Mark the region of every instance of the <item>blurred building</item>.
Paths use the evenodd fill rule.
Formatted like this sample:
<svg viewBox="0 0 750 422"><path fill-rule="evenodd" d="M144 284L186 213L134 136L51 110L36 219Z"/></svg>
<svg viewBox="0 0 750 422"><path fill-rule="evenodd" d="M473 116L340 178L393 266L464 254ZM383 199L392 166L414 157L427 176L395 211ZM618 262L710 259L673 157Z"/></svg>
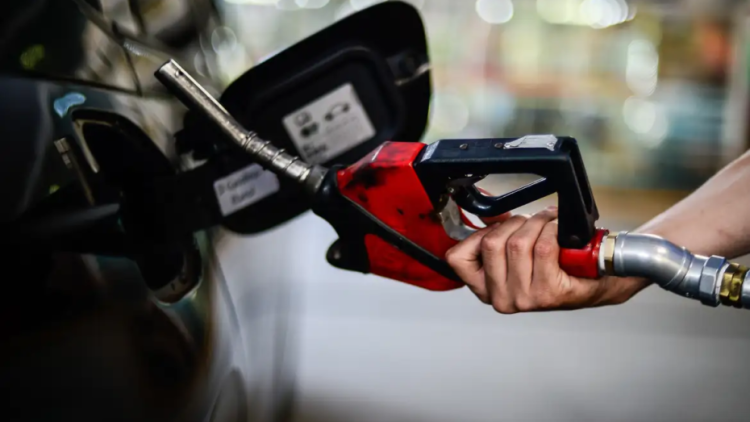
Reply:
<svg viewBox="0 0 750 422"><path fill-rule="evenodd" d="M746 103L747 89L737 90L737 73L746 57L733 47L741 40L745 1L704 0L488 0L466 1L444 0L408 0L420 9L427 27L435 91L430 128L424 139L427 143L443 137L511 137L531 133L552 133L576 137L581 143L593 184L621 188L686 190L697 186L747 145L740 104ZM222 10L230 27L216 30L214 45L224 61L227 81L254 64L354 11L377 2L372 0L225 0ZM218 42L229 34L232 42ZM734 106L731 114L726 106L730 100Z"/></svg>

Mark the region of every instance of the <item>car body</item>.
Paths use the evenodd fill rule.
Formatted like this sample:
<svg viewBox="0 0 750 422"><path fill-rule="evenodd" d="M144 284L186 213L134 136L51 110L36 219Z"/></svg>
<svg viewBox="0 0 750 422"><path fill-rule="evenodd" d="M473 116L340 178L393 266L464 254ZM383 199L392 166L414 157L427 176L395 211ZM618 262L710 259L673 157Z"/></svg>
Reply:
<svg viewBox="0 0 750 422"><path fill-rule="evenodd" d="M241 319L253 313L246 308L263 301L274 303L284 292L281 284L259 287L247 276L233 285L224 277L214 245L218 231L214 229L195 232L190 247L181 258L188 272L181 272L174 282L185 288L165 301L146 283L147 271L132 260L114 253L82 253L63 249L51 253L30 244L19 248L10 234L0 258L6 271L0 373L3 406L7 420L148 421L152 420L217 421L273 421L284 408L284 375L283 322L261 323ZM0 224L6 234L18 232L23 217L64 189L81 185L82 172L98 170L85 152L95 136L108 143L108 134L85 133L86 124L109 124L108 118L132 126L154 143L157 158L178 171L183 165L174 149L173 134L180 129L184 108L162 91L151 75L163 57L191 57L190 63L210 63L210 53L203 54L199 39L218 20L209 1L114 1L32 0L6 5L0 37L0 166L2 170ZM254 302L237 303L238 288L253 289ZM206 84L213 80L208 72L193 68Z"/></svg>

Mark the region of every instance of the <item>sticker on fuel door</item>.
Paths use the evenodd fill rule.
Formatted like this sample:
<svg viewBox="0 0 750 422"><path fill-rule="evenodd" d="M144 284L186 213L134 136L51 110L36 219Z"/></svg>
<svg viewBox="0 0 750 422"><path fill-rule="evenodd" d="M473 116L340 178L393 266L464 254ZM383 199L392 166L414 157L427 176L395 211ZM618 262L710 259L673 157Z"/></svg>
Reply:
<svg viewBox="0 0 750 422"><path fill-rule="evenodd" d="M279 181L276 175L263 169L259 164L252 164L248 166L214 182L214 189L222 215L226 216L242 209L265 198L279 190Z"/></svg>
<svg viewBox="0 0 750 422"><path fill-rule="evenodd" d="M319 164L327 161L372 138L376 133L374 128L352 85L347 83L288 115L283 118L283 123L303 160L311 164Z"/></svg>

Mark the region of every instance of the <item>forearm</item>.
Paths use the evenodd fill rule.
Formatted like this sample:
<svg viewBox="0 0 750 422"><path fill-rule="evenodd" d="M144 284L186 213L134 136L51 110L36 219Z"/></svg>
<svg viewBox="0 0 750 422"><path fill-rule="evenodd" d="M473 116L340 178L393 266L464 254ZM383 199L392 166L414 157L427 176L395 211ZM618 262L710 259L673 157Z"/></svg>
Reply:
<svg viewBox="0 0 750 422"><path fill-rule="evenodd" d="M658 235L677 245L685 247L693 253L706 256L717 255L730 259L750 253L750 151L723 169L692 194L637 229L634 232ZM621 303L629 299L638 292L651 284L652 280L640 278L621 278L609 276L603 280L606 286L602 291L602 296L598 299L598 303L609 304Z"/></svg>
<svg viewBox="0 0 750 422"><path fill-rule="evenodd" d="M733 258L750 253L750 151L723 169L693 193L666 211L634 231L658 235L697 254L706 255L717 255Z"/></svg>

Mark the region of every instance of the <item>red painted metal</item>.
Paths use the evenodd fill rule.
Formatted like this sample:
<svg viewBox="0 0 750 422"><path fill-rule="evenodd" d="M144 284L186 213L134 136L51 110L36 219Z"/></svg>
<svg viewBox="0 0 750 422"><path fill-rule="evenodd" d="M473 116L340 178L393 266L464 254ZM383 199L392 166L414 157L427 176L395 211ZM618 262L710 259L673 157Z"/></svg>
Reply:
<svg viewBox="0 0 750 422"><path fill-rule="evenodd" d="M585 248L579 249L561 249L559 258L560 266L567 274L576 277L592 279L600 279L598 260L602 242L604 238L609 232L607 229L598 229L593 239Z"/></svg>
<svg viewBox="0 0 750 422"><path fill-rule="evenodd" d="M386 142L354 165L337 173L340 192L397 232L436 256L443 258L447 250L456 244L446 233L413 167L413 163L425 145L420 143ZM431 290L450 290L462 287L461 283L445 278L374 235L368 235L365 239L372 273Z"/></svg>
<svg viewBox="0 0 750 422"><path fill-rule="evenodd" d="M448 250L458 242L448 236L413 167L413 163L425 145L420 143L386 142L355 164L337 173L338 185L341 193L386 225L439 258L443 258ZM365 235L365 242L370 262L370 273L431 290L442 291L461 288L464 284L446 278L420 263L375 235ZM593 241L582 250L562 249L560 255L561 266L570 275L589 278L598 278L598 256L600 245L607 230L599 230ZM468 222L466 215L461 216Z"/></svg>
<svg viewBox="0 0 750 422"><path fill-rule="evenodd" d="M464 286L464 284L450 280L438 274L433 270L420 263L377 236L373 235L365 235L365 243L371 262L371 272L380 276L400 281L432 291L444 291L456 289Z"/></svg>

